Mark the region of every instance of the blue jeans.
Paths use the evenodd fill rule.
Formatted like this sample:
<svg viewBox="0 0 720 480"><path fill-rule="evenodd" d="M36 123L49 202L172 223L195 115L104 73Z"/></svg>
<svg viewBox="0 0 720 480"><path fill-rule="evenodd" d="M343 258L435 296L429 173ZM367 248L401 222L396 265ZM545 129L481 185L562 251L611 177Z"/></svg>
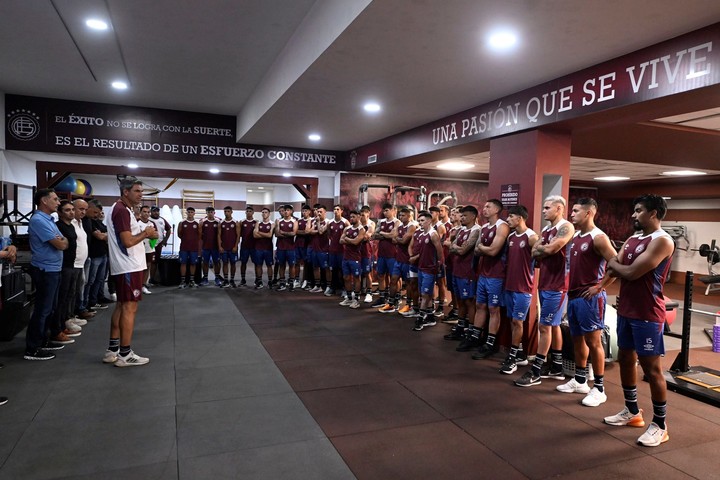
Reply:
<svg viewBox="0 0 720 480"><path fill-rule="evenodd" d="M81 311L86 310L98 303L99 295L103 287L106 274L106 269L108 258L106 255L101 257L90 258L90 264L83 292L83 300L80 306Z"/></svg>
<svg viewBox="0 0 720 480"><path fill-rule="evenodd" d="M47 272L33 266L30 269L30 274L36 290L35 295L34 309L31 317L29 321L26 333L26 352L31 353L41 347L47 338L46 331L52 313L56 306L61 277L61 272Z"/></svg>

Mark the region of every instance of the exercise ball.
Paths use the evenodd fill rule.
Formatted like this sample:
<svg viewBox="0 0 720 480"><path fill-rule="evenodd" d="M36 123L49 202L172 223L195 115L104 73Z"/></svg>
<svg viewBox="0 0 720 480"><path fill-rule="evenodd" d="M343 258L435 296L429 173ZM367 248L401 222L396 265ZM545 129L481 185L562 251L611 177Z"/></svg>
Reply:
<svg viewBox="0 0 720 480"><path fill-rule="evenodd" d="M86 186L83 180L77 178L76 183L76 187L73 193L77 195L85 195L86 193Z"/></svg>
<svg viewBox="0 0 720 480"><path fill-rule="evenodd" d="M666 321L668 326L671 326L675 320L677 315L677 309L673 308L672 310L666 310ZM665 295L664 299L666 303L671 302L673 301Z"/></svg>
<svg viewBox="0 0 720 480"><path fill-rule="evenodd" d="M72 176L68 176L55 186L55 190L59 192L69 192L71 193L75 191L77 187L77 182Z"/></svg>
<svg viewBox="0 0 720 480"><path fill-rule="evenodd" d="M84 185L84 193L77 193L79 194L87 196L91 196L92 194L92 187L90 183L86 180L82 179L77 180L78 184L78 188L80 188L79 185L82 184Z"/></svg>

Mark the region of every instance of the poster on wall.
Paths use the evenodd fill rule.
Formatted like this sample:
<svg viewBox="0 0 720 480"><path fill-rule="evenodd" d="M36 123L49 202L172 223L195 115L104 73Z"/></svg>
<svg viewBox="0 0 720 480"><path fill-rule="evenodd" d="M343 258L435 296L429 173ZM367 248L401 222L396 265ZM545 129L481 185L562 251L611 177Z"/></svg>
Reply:
<svg viewBox="0 0 720 480"><path fill-rule="evenodd" d="M501 186L501 201L506 208L510 206L517 206L519 202L520 184L505 184Z"/></svg>
<svg viewBox="0 0 720 480"><path fill-rule="evenodd" d="M8 150L34 151L65 154L122 157L248 165L279 168L295 168L337 170L342 168L343 158L340 152L269 146L236 144L236 118L231 116L74 101L7 94L5 98L6 146Z"/></svg>

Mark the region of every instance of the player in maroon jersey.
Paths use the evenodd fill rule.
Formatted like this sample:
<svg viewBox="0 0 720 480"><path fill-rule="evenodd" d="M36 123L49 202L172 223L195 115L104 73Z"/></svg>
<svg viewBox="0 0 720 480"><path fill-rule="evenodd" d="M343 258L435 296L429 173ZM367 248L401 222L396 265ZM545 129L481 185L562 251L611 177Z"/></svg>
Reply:
<svg viewBox="0 0 720 480"><path fill-rule="evenodd" d="M645 423L637 403L637 364L638 360L649 382L653 409L653 419L646 432L636 441L643 446L657 446L669 439L666 421L667 390L666 381L662 370L661 357L664 353L663 330L666 316L663 287L670 270L674 246L673 239L660 227L667 210L666 200L656 195L644 195L634 200L634 210L633 217L635 230L640 231L628 239L621 248L619 255L608 262L608 274L621 279L617 321L620 373L626 407L616 415L604 418L604 422L613 425L623 425L642 427Z"/></svg>
<svg viewBox="0 0 720 480"><path fill-rule="evenodd" d="M224 218L220 225L218 236L218 241L219 251L222 263L223 277L224 279L222 287L227 288L227 287L236 288L235 280L237 256L241 227L240 223L233 219L233 210L231 206L226 206L223 211L224 213ZM228 282L228 272L231 276Z"/></svg>
<svg viewBox="0 0 720 480"><path fill-rule="evenodd" d="M420 331L424 328L437 325L433 314L433 297L438 274L444 264L441 236L434 228L432 220L432 214L428 211L421 211L418 215L418 222L421 232L412 240L417 247L416 261L418 269L418 287L421 299L420 308L420 314L416 319L413 331Z"/></svg>
<svg viewBox="0 0 720 480"><path fill-rule="evenodd" d="M273 245L272 241L273 233L273 223L269 221L270 211L268 208L263 208L261 212L262 214L262 220L256 224L254 230L255 246L253 262L255 266L255 289L259 289L263 288L262 275L262 269L264 263L266 267L269 285L272 278L273 254Z"/></svg>
<svg viewBox="0 0 720 480"><path fill-rule="evenodd" d="M200 229L202 250L202 261L203 277L201 281L201 285L209 285L208 277L209 265L211 259L215 276L215 285L219 287L222 286L223 280L220 274L220 263L218 243L218 236L220 227L220 223L219 219L215 217L215 209L212 207L206 207L206 217L202 220Z"/></svg>
<svg viewBox="0 0 720 480"><path fill-rule="evenodd" d="M279 279L277 291L293 290L294 286L296 261L295 254L295 236L297 232L297 221L293 216L293 206L287 203L282 210L283 217L275 221L275 234L277 238L277 243L276 262L279 267ZM288 266L288 284L285 277L286 265Z"/></svg>
<svg viewBox="0 0 720 480"><path fill-rule="evenodd" d="M201 251L200 235L198 222L194 220L195 210L193 207L186 208L187 218L179 224L177 233L180 240L179 259L180 262L181 278L180 288L192 287L196 288L197 286L194 280L197 262ZM190 280L186 282L187 267L189 262Z"/></svg>
<svg viewBox="0 0 720 480"><path fill-rule="evenodd" d="M360 307L361 265L361 243L366 237L366 232L360 223L360 213L353 209L350 213L350 226L344 229L341 237L339 243L344 246L343 261L343 273L345 285L345 289L349 295L339 304L355 309Z"/></svg>
<svg viewBox="0 0 720 480"><path fill-rule="evenodd" d="M255 243L254 232L257 222L254 218L254 208L251 206L246 206L246 217L240 224L240 234L241 240L239 258L241 264L240 267L241 280L240 285L245 287L246 283L246 272L248 260L254 257Z"/></svg>

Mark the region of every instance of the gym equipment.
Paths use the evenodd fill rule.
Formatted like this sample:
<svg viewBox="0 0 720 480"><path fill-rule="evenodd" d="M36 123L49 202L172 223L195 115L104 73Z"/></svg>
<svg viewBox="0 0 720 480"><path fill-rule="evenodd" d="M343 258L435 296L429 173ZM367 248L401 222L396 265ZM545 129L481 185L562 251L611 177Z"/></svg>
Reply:
<svg viewBox="0 0 720 480"><path fill-rule="evenodd" d="M399 201L399 196L401 196L408 192L419 192L415 200L415 204L416 212L426 209L428 205L426 193L427 190L425 186L416 187L406 186L395 186L392 192L393 198L392 204L396 206L411 206Z"/></svg>
<svg viewBox="0 0 720 480"><path fill-rule="evenodd" d="M369 195L368 193L369 189L373 188L385 190L386 195L390 193L391 189L390 185L382 184L361 184L358 190L358 200L357 209L360 210L364 206L369 204Z"/></svg>
<svg viewBox="0 0 720 480"><path fill-rule="evenodd" d="M74 177L68 176L57 184L54 188L57 192L65 192L70 193L74 192L77 188L77 182Z"/></svg>
<svg viewBox="0 0 720 480"><path fill-rule="evenodd" d="M76 182L76 188L72 193L76 195L85 195L86 187L84 183L80 180L78 179Z"/></svg>
<svg viewBox="0 0 720 480"><path fill-rule="evenodd" d="M689 240L687 236L687 227L684 225L668 225L664 224L666 225L662 225L662 229L666 231L673 239L675 243L677 250L688 251L690 244ZM686 247L682 248L679 243L681 240L685 242L685 246Z"/></svg>
<svg viewBox="0 0 720 480"><path fill-rule="evenodd" d="M720 408L720 371L701 366L689 367L689 360L691 315L695 313L714 317L718 314L692 308L692 289L694 272L686 271L684 298L682 334L665 333L670 336L681 339L681 350L670 368L665 374L668 389Z"/></svg>
<svg viewBox="0 0 720 480"><path fill-rule="evenodd" d="M451 191L449 192L438 191L434 191L429 194L428 199L428 207L433 206L437 206L442 205L451 200L453 205L457 205L457 197L455 193ZM433 197L439 197L439 200L433 205Z"/></svg>
<svg viewBox="0 0 720 480"><path fill-rule="evenodd" d="M91 196L92 194L92 187L90 183L86 180L82 179L77 179L78 184L78 188L80 188L80 184L84 184L84 191L83 195L87 196Z"/></svg>
<svg viewBox="0 0 720 480"><path fill-rule="evenodd" d="M716 240L712 239L711 245L703 244L697 249L690 249L693 251L697 251L701 257L707 258L708 271L709 275L697 278L703 283L707 285L705 295L707 295L713 291L720 290L720 274L714 272L713 266L719 262L720 262L720 249L716 244Z"/></svg>

